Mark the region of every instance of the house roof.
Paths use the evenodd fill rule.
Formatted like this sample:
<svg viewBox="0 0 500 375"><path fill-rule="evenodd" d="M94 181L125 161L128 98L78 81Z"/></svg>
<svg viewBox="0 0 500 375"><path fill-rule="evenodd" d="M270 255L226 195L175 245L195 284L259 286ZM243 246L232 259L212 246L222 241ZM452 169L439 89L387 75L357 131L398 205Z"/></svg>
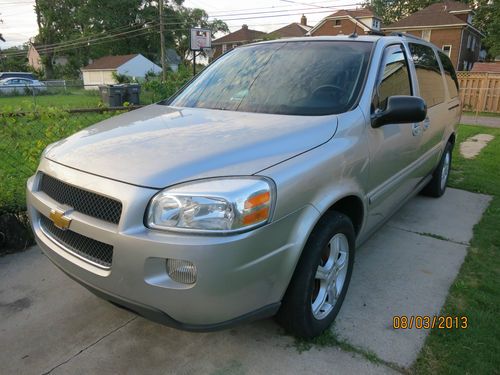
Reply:
<svg viewBox="0 0 500 375"><path fill-rule="evenodd" d="M299 23L292 23L290 24L278 29L271 32L268 34L274 34L280 36L281 38L294 37L298 37L303 36L313 27L311 26L306 25L302 25Z"/></svg>
<svg viewBox="0 0 500 375"><path fill-rule="evenodd" d="M356 9L351 9L353 10L345 9L339 10L333 13L326 18L344 17L346 16L357 17L373 17L380 18L374 14L370 9L366 8L358 8Z"/></svg>
<svg viewBox="0 0 500 375"><path fill-rule="evenodd" d="M467 25L467 23L450 12L455 12L459 11L470 10L470 8L465 4L454 1L443 1L445 2L435 3L400 20L383 28L387 29L427 26L446 25Z"/></svg>
<svg viewBox="0 0 500 375"><path fill-rule="evenodd" d="M261 31L249 29L247 25L243 25L242 28L232 33L226 35L213 41L212 40L212 45L223 44L221 43L240 42L245 42L259 40L263 39L266 33Z"/></svg>
<svg viewBox="0 0 500 375"><path fill-rule="evenodd" d="M496 73L500 73L500 63L485 63L475 62L471 71L472 72L481 72Z"/></svg>
<svg viewBox="0 0 500 375"><path fill-rule="evenodd" d="M128 55L105 56L95 60L90 64L82 68L82 70L98 70L111 69L115 69L122 65L133 58L140 54L130 54Z"/></svg>

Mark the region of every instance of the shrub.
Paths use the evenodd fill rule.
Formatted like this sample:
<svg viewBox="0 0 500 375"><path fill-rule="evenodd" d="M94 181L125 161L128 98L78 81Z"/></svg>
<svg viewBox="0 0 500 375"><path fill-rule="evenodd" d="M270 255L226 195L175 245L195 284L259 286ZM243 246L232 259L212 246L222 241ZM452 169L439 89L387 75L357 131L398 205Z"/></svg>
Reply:
<svg viewBox="0 0 500 375"><path fill-rule="evenodd" d="M161 76L148 76L147 80L144 84L144 89L152 93L152 99L154 102L168 98L174 94L192 78L192 72L188 68L180 64L178 72L167 72L166 82L161 82Z"/></svg>

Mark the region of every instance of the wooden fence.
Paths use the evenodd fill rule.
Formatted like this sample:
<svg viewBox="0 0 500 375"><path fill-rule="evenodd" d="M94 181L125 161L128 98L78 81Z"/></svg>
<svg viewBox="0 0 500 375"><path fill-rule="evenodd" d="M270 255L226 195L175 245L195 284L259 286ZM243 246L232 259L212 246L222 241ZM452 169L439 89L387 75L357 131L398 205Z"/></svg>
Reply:
<svg viewBox="0 0 500 375"><path fill-rule="evenodd" d="M500 73L485 73L457 72L460 88L460 95L464 111L485 112L489 112L500 113Z"/></svg>

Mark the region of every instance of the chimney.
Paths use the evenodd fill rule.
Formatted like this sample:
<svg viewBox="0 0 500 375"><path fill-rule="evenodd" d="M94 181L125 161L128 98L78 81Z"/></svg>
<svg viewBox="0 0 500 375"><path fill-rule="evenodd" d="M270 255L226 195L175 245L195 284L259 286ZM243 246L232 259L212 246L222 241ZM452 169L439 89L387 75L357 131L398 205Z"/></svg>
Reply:
<svg viewBox="0 0 500 375"><path fill-rule="evenodd" d="M248 30L248 25L244 24L242 25L242 29L247 30Z"/></svg>
<svg viewBox="0 0 500 375"><path fill-rule="evenodd" d="M303 14L300 21L301 25L306 26L307 26L307 19L305 15Z"/></svg>

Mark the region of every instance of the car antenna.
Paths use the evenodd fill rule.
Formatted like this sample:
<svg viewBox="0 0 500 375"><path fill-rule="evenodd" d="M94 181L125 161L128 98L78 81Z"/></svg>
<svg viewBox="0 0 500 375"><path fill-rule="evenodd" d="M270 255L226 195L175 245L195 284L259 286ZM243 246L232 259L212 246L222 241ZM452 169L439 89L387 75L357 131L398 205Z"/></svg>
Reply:
<svg viewBox="0 0 500 375"><path fill-rule="evenodd" d="M349 35L349 38L356 38L358 37L357 30L357 19L358 18L354 17L355 23L354 21L355 27L353 33Z"/></svg>

